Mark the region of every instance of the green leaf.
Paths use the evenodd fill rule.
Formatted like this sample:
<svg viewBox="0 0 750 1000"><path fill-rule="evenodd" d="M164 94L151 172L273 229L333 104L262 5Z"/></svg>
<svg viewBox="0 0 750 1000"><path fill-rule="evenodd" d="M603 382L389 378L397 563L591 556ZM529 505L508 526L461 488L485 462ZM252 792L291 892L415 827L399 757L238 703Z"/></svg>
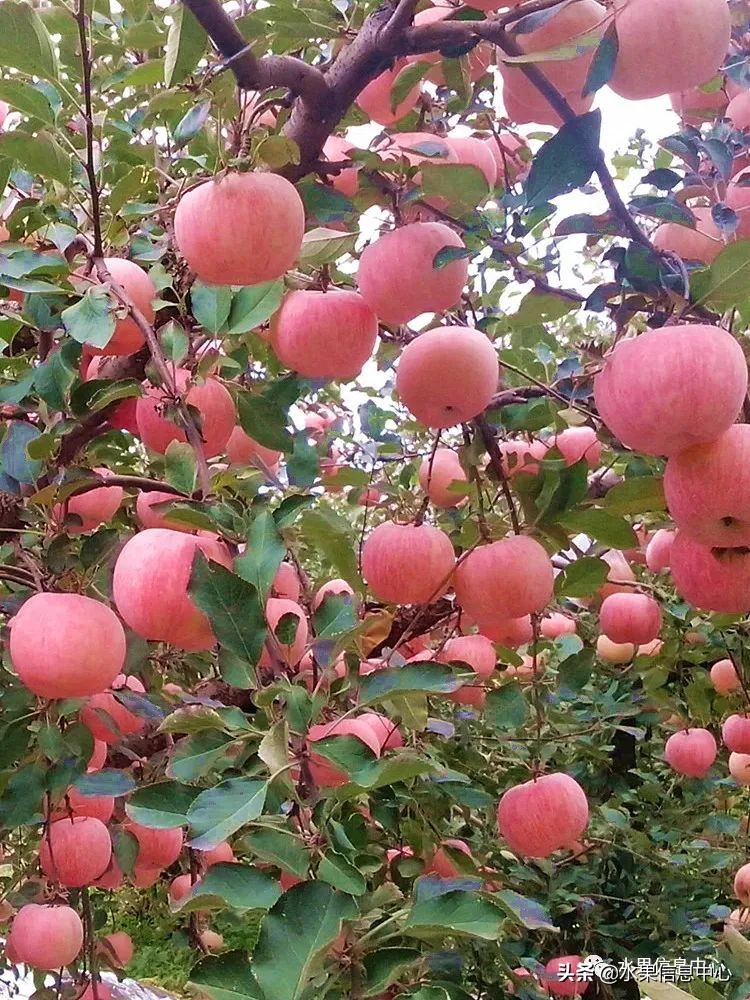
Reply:
<svg viewBox="0 0 750 1000"><path fill-rule="evenodd" d="M302 878L307 876L310 863L310 858L308 852L299 838L283 830L273 830L269 828L263 828L254 831L244 838L243 843L251 853L264 861L279 867Z"/></svg>
<svg viewBox="0 0 750 1000"><path fill-rule="evenodd" d="M197 480L197 469L194 450L189 443L175 440L170 443L165 454L165 476L168 483L173 487L188 495L194 492Z"/></svg>
<svg viewBox="0 0 750 1000"><path fill-rule="evenodd" d="M329 263L333 263L355 248L357 240L357 233L349 233L323 227L319 227L310 230L304 237L299 257L300 262L308 266L317 268Z"/></svg>
<svg viewBox="0 0 750 1000"><path fill-rule="evenodd" d="M193 832L193 838L190 843L194 849L207 850L214 848L243 826L261 815L265 801L267 785L264 781L240 778L230 778L214 787L200 793L188 809L187 818Z"/></svg>
<svg viewBox="0 0 750 1000"><path fill-rule="evenodd" d="M4 101L12 107L22 113L39 119L49 125L54 125L54 115L48 99L41 90L35 86L16 80L0 80L0 100Z"/></svg>
<svg viewBox="0 0 750 1000"><path fill-rule="evenodd" d="M412 90L418 85L431 69L431 64L425 61L418 61L407 65L397 73L390 90L390 111L394 111L401 105Z"/></svg>
<svg viewBox="0 0 750 1000"><path fill-rule="evenodd" d="M11 830L41 819L42 798L47 788L47 768L39 764L33 764L14 771L7 783L0 798L0 826Z"/></svg>
<svg viewBox="0 0 750 1000"><path fill-rule="evenodd" d="M357 566L356 547L353 536L353 529L350 522L330 509L319 506L314 510L306 511L300 521L302 534L307 540L309 545L314 549L333 566L340 576L356 589L362 585Z"/></svg>
<svg viewBox="0 0 750 1000"><path fill-rule="evenodd" d="M317 878L344 892L357 896L364 895L367 889L366 880L357 867L340 854L333 851L330 851L321 858L317 873Z"/></svg>
<svg viewBox="0 0 750 1000"><path fill-rule="evenodd" d="M354 601L351 595L343 594L329 594L315 611L313 617L313 626L316 637L320 639L337 637L348 632L357 626L357 618Z"/></svg>
<svg viewBox="0 0 750 1000"><path fill-rule="evenodd" d="M244 391L237 396L237 403L239 420L243 430L255 440L266 447L282 451L290 449L293 442L292 436L287 429L287 415L280 405L261 395L251 395Z"/></svg>
<svg viewBox="0 0 750 1000"><path fill-rule="evenodd" d="M599 141L601 125L601 111L595 110L565 123L553 137L544 143L532 162L525 188L527 209L536 208L557 197L570 192L585 185L594 171L599 155Z"/></svg>
<svg viewBox="0 0 750 1000"><path fill-rule="evenodd" d="M0 470L16 482L24 484L30 484L34 483L41 470L41 462L30 458L27 449L31 442L41 436L38 429L30 424L20 421L12 421L0 445Z"/></svg>
<svg viewBox="0 0 750 1000"><path fill-rule="evenodd" d="M638 476L621 482L608 491L603 503L612 513L628 515L667 510L663 487L663 481L660 477L646 476Z"/></svg>
<svg viewBox="0 0 750 1000"><path fill-rule="evenodd" d="M750 301L750 240L742 240L730 244L719 253L707 273L707 289L701 288L701 295L698 304L707 304L721 311L744 306Z"/></svg>
<svg viewBox="0 0 750 1000"><path fill-rule="evenodd" d="M116 320L110 299L106 290L100 286L90 286L78 302L62 311L61 318L66 332L77 342L99 348L105 347L111 339L115 329Z"/></svg>
<svg viewBox="0 0 750 1000"><path fill-rule="evenodd" d="M339 797L356 797L364 787L370 790L406 781L432 772L435 768L429 761L408 751L401 751L396 755L377 760L362 742L354 737L346 736L336 736L315 742L315 751L347 773L351 779L352 784L336 791Z"/></svg>
<svg viewBox="0 0 750 1000"><path fill-rule="evenodd" d="M283 895L264 919L253 957L252 969L267 1000L300 1000L324 956L340 932L343 920L357 917L357 905L352 897L339 892L320 882L308 882L294 887Z"/></svg>
<svg viewBox="0 0 750 1000"><path fill-rule="evenodd" d="M216 562L207 560L201 552L196 552L189 588L190 596L208 618L219 644L253 665L258 663L267 632L263 607L256 587Z"/></svg>
<svg viewBox="0 0 750 1000"><path fill-rule="evenodd" d="M207 43L207 34L191 12L183 3L177 3L170 10L173 20L168 34L164 64L164 81L167 87L178 85L194 72L205 51Z"/></svg>
<svg viewBox="0 0 750 1000"><path fill-rule="evenodd" d="M366 978L366 988L363 995L367 997L379 995L392 983L401 977L402 973L421 959L423 953L415 949L395 947L391 948L386 947L365 955L362 960Z"/></svg>
<svg viewBox="0 0 750 1000"><path fill-rule="evenodd" d="M429 935L436 932L471 936L491 941L498 939L505 916L504 911L487 896L472 892L457 890L428 898L418 899L414 904L405 921L404 928L405 932L420 936L425 933Z"/></svg>
<svg viewBox="0 0 750 1000"><path fill-rule="evenodd" d="M249 530L245 552L235 561L235 570L242 579L253 585L264 605L269 593L273 580L285 553L286 548L280 535L273 516L267 509L263 509L256 517Z"/></svg>
<svg viewBox="0 0 750 1000"><path fill-rule="evenodd" d="M264 762L273 776L289 765L289 728L286 719L281 719L271 727L264 736L258 748L258 756ZM289 771L285 770L278 776L283 780L290 782Z"/></svg>
<svg viewBox="0 0 750 1000"><path fill-rule="evenodd" d="M141 396L143 392L142 384L135 379L128 379L115 381L107 379L93 379L78 385L71 395L71 408L74 414L78 416L101 411L116 402L128 398L135 398ZM51 357L45 364L52 362Z"/></svg>
<svg viewBox="0 0 750 1000"><path fill-rule="evenodd" d="M619 50L619 42L616 25L616 21L613 17L594 54L587 76L582 93L583 97L593 94L607 84L611 78L614 71Z"/></svg>
<svg viewBox="0 0 750 1000"><path fill-rule="evenodd" d="M175 748L167 767L167 775L183 782L191 782L208 775L222 758L226 756L227 750L234 745L234 741L223 733L213 730L200 732L181 740Z"/></svg>
<svg viewBox="0 0 750 1000"><path fill-rule="evenodd" d="M229 317L232 304L233 295L230 287L226 285L209 285L197 279L191 289L190 295L193 314L197 322L205 329L213 333L219 332L225 325Z"/></svg>
<svg viewBox="0 0 750 1000"><path fill-rule="evenodd" d="M563 597L590 597L605 583L610 567L601 559L585 557L576 560L564 569L557 577L555 583L555 592L558 598Z"/></svg>
<svg viewBox="0 0 750 1000"><path fill-rule="evenodd" d="M235 951L219 956L208 956L194 966L190 973L188 985L192 984L198 987L201 993L206 993L213 1000L266 1000L252 974L246 954L240 951Z"/></svg>
<svg viewBox="0 0 750 1000"><path fill-rule="evenodd" d="M173 134L175 144L178 149L184 146L200 132L207 121L211 106L211 100L196 105L187 112L174 129Z"/></svg>
<svg viewBox="0 0 750 1000"><path fill-rule="evenodd" d="M511 890L502 890L493 894L493 897L505 911L529 930L544 930L555 933L559 933L559 928L553 924L550 916L545 908L535 900L530 899Z"/></svg>
<svg viewBox="0 0 750 1000"><path fill-rule="evenodd" d="M572 654L564 659L558 667L558 678L562 696L569 694L574 696L585 687L591 676L595 653L593 649L587 648Z"/></svg>
<svg viewBox="0 0 750 1000"><path fill-rule="evenodd" d="M360 682L360 692L359 701L360 705L372 704L396 694L402 694L410 692L439 693L449 693L458 689L462 683L450 666L432 661L422 661L400 667L378 670L363 677Z"/></svg>
<svg viewBox="0 0 750 1000"><path fill-rule="evenodd" d="M421 185L425 195L429 198L439 198L447 200L451 206L461 212L468 212L487 199L490 193L490 188L486 178L480 169L472 165L462 164L425 163L421 170Z"/></svg>
<svg viewBox="0 0 750 1000"><path fill-rule="evenodd" d="M530 711L528 702L520 686L517 681L513 680L503 684L500 688L489 691L486 699L484 717L486 722L491 726L498 729L519 728L527 720Z"/></svg>
<svg viewBox="0 0 750 1000"><path fill-rule="evenodd" d="M290 485L303 489L311 487L316 481L320 474L320 464L318 455L314 447L310 444L306 432L300 431L294 434L294 442L291 454L287 454L286 465L287 474Z"/></svg>
<svg viewBox="0 0 750 1000"><path fill-rule="evenodd" d="M66 357L66 352L62 349L52 353L44 362L37 367L34 376L34 385L41 398L54 410L64 411L66 406L66 397L76 377L76 372Z"/></svg>
<svg viewBox="0 0 750 1000"><path fill-rule="evenodd" d="M124 771L109 769L104 769L82 775L75 780L74 787L84 795L93 796L112 796L117 797L129 794L137 788L135 782L131 776Z"/></svg>
<svg viewBox="0 0 750 1000"><path fill-rule="evenodd" d="M193 912L203 910L221 909L227 906L239 911L258 910L269 910L281 896L281 889L276 879L257 868L238 863L220 863L211 866L175 909L181 912Z"/></svg>
<svg viewBox="0 0 750 1000"><path fill-rule="evenodd" d="M199 793L198 789L188 787L177 782L167 781L142 787L132 794L125 806L125 811L129 818L144 825L160 829L170 829L187 825L189 807Z"/></svg>
<svg viewBox="0 0 750 1000"><path fill-rule="evenodd" d="M167 359L177 365L186 357L190 344L189 339L183 327L178 323L172 320L158 330L158 336Z"/></svg>
<svg viewBox="0 0 750 1000"><path fill-rule="evenodd" d="M559 521L564 527L574 533L583 533L607 546L622 549L638 546L638 541L634 531L630 524L622 518L598 508L587 508L566 513Z"/></svg>
<svg viewBox="0 0 750 1000"><path fill-rule="evenodd" d="M51 38L43 22L34 8L28 3L6 0L0 6L0 64L6 69L11 67L32 76L36 75L47 80L53 80L57 77L58 69L55 51Z"/></svg>
<svg viewBox="0 0 750 1000"><path fill-rule="evenodd" d="M284 291L284 284L282 278L277 280L256 285L241 287L233 296L231 308L226 324L226 334L231 335L240 335L255 329L266 321L277 310L281 303Z"/></svg>
<svg viewBox="0 0 750 1000"><path fill-rule="evenodd" d="M40 131L36 136L32 136L19 128L12 131L0 134L0 157L13 160L26 170L35 175L68 184L70 178L71 158L56 141L46 133ZM2 19L0 15L0 32L2 32ZM4 8L0 6L0 14Z"/></svg>

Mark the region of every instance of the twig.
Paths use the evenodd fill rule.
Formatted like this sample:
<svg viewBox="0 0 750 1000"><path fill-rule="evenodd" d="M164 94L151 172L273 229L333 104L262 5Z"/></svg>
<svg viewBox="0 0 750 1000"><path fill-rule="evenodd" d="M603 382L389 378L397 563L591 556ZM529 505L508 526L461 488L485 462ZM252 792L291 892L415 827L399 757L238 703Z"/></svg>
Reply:
<svg viewBox="0 0 750 1000"><path fill-rule="evenodd" d="M93 120L91 81L91 55L88 40L86 5L86 0L78 0L76 19L78 27L82 72L82 83L85 103L86 159L85 167L89 184L92 212L92 220L94 248L94 256L100 258L103 253L103 248L100 213L99 192L94 159Z"/></svg>
<svg viewBox="0 0 750 1000"><path fill-rule="evenodd" d="M492 429L487 421L486 417L482 414L475 418L474 423L481 436L487 450L490 460L490 464L498 479L508 507L512 527L515 534L521 534L521 528L513 497L502 462L502 456L496 439Z"/></svg>
<svg viewBox="0 0 750 1000"><path fill-rule="evenodd" d="M135 304L123 287L113 279L103 259L95 256L94 267L100 281L108 283L114 295L128 310L145 339L155 367L167 392L175 402L177 410L181 418L186 436L195 453L202 495L206 496L210 491L210 476L200 433L193 418L184 402L180 399L173 373L169 368L153 326Z"/></svg>

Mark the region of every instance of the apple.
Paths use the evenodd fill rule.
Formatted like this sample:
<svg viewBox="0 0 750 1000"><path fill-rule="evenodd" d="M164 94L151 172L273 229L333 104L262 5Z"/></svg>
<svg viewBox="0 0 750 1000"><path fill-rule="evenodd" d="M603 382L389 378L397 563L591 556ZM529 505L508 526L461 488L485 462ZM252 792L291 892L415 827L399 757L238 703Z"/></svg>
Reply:
<svg viewBox="0 0 750 1000"><path fill-rule="evenodd" d="M717 549L699 544L680 532L673 543L670 559L672 577L679 595L694 607L705 610L734 614L750 612L750 553L745 549Z"/></svg>
<svg viewBox="0 0 750 1000"><path fill-rule="evenodd" d="M423 313L435 313L453 308L459 301L468 277L468 260L464 257L451 260L441 267L436 267L435 259L441 251L449 248L463 250L465 246L461 238L447 225L437 222L413 222L384 234L365 248L360 257L357 278L360 294L382 322L388 325L397 325L406 323Z"/></svg>
<svg viewBox="0 0 750 1000"><path fill-rule="evenodd" d="M694 541L713 547L731 548L750 545L750 424L735 424L712 441L692 446L669 458L665 467L664 488L668 508L677 528Z"/></svg>
<svg viewBox="0 0 750 1000"><path fill-rule="evenodd" d="M730 751L746 754L750 754L750 715L733 714L726 718L722 725L722 738L724 743Z"/></svg>
<svg viewBox="0 0 750 1000"><path fill-rule="evenodd" d="M715 691L722 695L727 695L733 693L742 689L741 680L737 673L734 663L731 659L725 658L712 665L710 672L710 679Z"/></svg>
<svg viewBox="0 0 750 1000"><path fill-rule="evenodd" d="M468 327L448 326L433 328L421 334L404 348L399 361L396 378L396 389L402 402L419 421L431 428L446 428L470 420L486 408L497 391L499 365L496 351L490 340L480 331ZM451 372L451 378L445 378L445 372Z"/></svg>
<svg viewBox="0 0 750 1000"><path fill-rule="evenodd" d="M174 217L174 232L176 246L191 268L203 282L222 285L254 285L281 277L296 261L301 247L305 224L304 205L294 186L279 174L268 172L231 172L192 187L180 199Z"/></svg>
<svg viewBox="0 0 750 1000"><path fill-rule="evenodd" d="M497 809L498 830L513 852L522 857L543 858L579 839L587 826L589 813L587 798L582 788L575 779L565 773L550 773L510 788L503 794Z"/></svg>
<svg viewBox="0 0 750 1000"><path fill-rule="evenodd" d="M541 982L553 995L565 997L580 996L588 989L591 979L584 977L578 978L578 968L583 961L581 957L576 955L567 955L551 959L546 963L544 973L541 978Z"/></svg>
<svg viewBox="0 0 750 1000"><path fill-rule="evenodd" d="M603 661L614 664L624 664L630 662L636 653L636 646L632 643L617 643L613 641L605 635L601 635L597 637L596 648L597 654Z"/></svg>
<svg viewBox="0 0 750 1000"><path fill-rule="evenodd" d="M609 429L627 447L653 455L673 455L692 445L712 441L731 426L740 412L747 390L748 378L747 365L741 347L733 336L721 328L702 324L683 326L666 326L620 342L604 360L603 368L594 380L594 397L599 413Z"/></svg>
<svg viewBox="0 0 750 1000"><path fill-rule="evenodd" d="M676 537L674 531L667 529L658 529L648 541L645 554L647 568L655 574L669 568L672 545Z"/></svg>
<svg viewBox="0 0 750 1000"><path fill-rule="evenodd" d="M48 971L56 971L74 962L82 949L84 936L83 925L75 910L65 905L39 905L27 902L15 915L6 947L12 952L13 961L27 964L36 969Z"/></svg>
<svg viewBox="0 0 750 1000"><path fill-rule="evenodd" d="M362 574L370 589L379 600L397 604L420 604L434 601L445 592L455 565L453 546L448 536L438 528L427 524L416 525L384 522L369 535L362 548Z"/></svg>
<svg viewBox="0 0 750 1000"><path fill-rule="evenodd" d="M615 20L618 42L618 52L613 73L609 80L609 87L617 94L629 100L644 100L699 86L712 78L723 64L731 39L731 18L726 0L615 0Z"/></svg>
<svg viewBox="0 0 750 1000"><path fill-rule="evenodd" d="M615 593L604 599L599 612L600 626L604 634L615 643L631 643L638 645L649 643L657 637L662 625L661 607L656 600L648 595L635 593Z"/></svg>
<svg viewBox="0 0 750 1000"><path fill-rule="evenodd" d="M717 757L717 746L713 735L707 730L703 728L688 728L673 734L669 737L665 745L664 756L666 761L672 769L678 773L689 777L704 778Z"/></svg>
<svg viewBox="0 0 750 1000"><path fill-rule="evenodd" d="M434 455L425 458L420 465L418 474L419 484L435 506L443 508L457 507L466 501L465 493L453 491L450 486L468 483L468 478L455 451L449 448L440 447L435 450Z"/></svg>
<svg viewBox="0 0 750 1000"><path fill-rule="evenodd" d="M271 321L271 346L281 363L306 378L351 380L357 377L373 352L378 335L378 322L376 314L357 292L349 290L296 290L289 292Z"/></svg>
<svg viewBox="0 0 750 1000"><path fill-rule="evenodd" d="M125 633L117 616L104 603L74 593L38 593L29 598L11 620L9 649L11 661L22 683L36 695L49 699L84 697L104 691L122 670L126 653Z"/></svg>
<svg viewBox="0 0 750 1000"><path fill-rule="evenodd" d="M527 536L515 535L474 549L460 561L456 569L454 583L457 600L463 609L479 623L503 614L511 619L541 611L552 597L554 578L552 563L547 553L540 543Z"/></svg>
<svg viewBox="0 0 750 1000"><path fill-rule="evenodd" d="M439 662L448 663L457 661L466 664L483 680L489 679L495 671L497 657L493 644L489 639L482 635L465 635L455 637L448 640L439 653L437 658Z"/></svg>
<svg viewBox="0 0 750 1000"><path fill-rule="evenodd" d="M40 846L40 864L47 877L67 887L80 887L90 885L106 871L112 856L112 844L107 826L98 819L87 816L78 816L73 818L63 818L50 823Z"/></svg>

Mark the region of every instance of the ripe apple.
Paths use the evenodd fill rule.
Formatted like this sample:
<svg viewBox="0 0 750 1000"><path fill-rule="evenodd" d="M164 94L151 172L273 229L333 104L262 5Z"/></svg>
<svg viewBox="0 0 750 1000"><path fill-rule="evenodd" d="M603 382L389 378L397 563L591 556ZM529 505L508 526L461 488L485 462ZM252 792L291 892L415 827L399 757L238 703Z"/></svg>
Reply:
<svg viewBox="0 0 750 1000"><path fill-rule="evenodd" d="M647 568L655 574L669 568L672 545L676 537L674 531L667 529L658 529L648 541L645 554Z"/></svg>
<svg viewBox="0 0 750 1000"><path fill-rule="evenodd" d="M614 642L605 635L601 635L597 637L596 648L597 654L603 661L614 664L624 664L630 662L637 652L634 643L618 643Z"/></svg>
<svg viewBox="0 0 750 1000"><path fill-rule="evenodd" d="M82 697L104 691L121 671L125 661L126 647L125 633L117 616L103 603L81 595L69 593L38 593L29 598L10 621L10 658L21 682L36 695L50 699Z"/></svg>
<svg viewBox="0 0 750 1000"><path fill-rule="evenodd" d="M184 841L184 834L181 828L162 829L154 828L129 820L124 825L125 830L134 836L138 843L138 853L135 864L143 868L163 869L173 865L181 853Z"/></svg>
<svg viewBox="0 0 750 1000"><path fill-rule="evenodd" d="M362 573L370 589L379 600L400 604L421 604L436 600L445 592L455 565L453 545L447 535L436 527L425 524L418 525L383 522L369 535L362 548Z"/></svg>
<svg viewBox="0 0 750 1000"><path fill-rule="evenodd" d="M208 559L230 568L232 561L227 549L215 539L189 535L167 529L152 528L138 533L126 543L116 561L113 579L113 596L120 615L136 633L147 639L164 641L187 651L209 650L216 641L207 618L187 594L195 555L199 550Z"/></svg>
<svg viewBox="0 0 750 1000"><path fill-rule="evenodd" d="M730 751L745 754L750 754L750 715L733 714L726 718L722 725L722 738L724 743Z"/></svg>
<svg viewBox="0 0 750 1000"><path fill-rule="evenodd" d="M666 326L620 342L612 353L605 358L603 368L594 381L594 397L600 415L614 435L628 447L653 455L672 455L692 445L713 440L730 427L739 413L747 391L748 376L746 360L735 337L719 327L696 324L685 326Z"/></svg>
<svg viewBox="0 0 750 1000"><path fill-rule="evenodd" d="M726 548L746 546L750 545L750 424L735 424L712 441L692 446L668 459L664 477L664 489L669 511L678 529L693 540L704 545Z"/></svg>
<svg viewBox="0 0 750 1000"><path fill-rule="evenodd" d="M504 614L511 619L541 611L552 597L554 577L552 563L547 553L540 543L529 537L518 535L475 548L456 567L454 584L457 599L462 608L481 624L486 620Z"/></svg>
<svg viewBox="0 0 750 1000"><path fill-rule="evenodd" d="M633 593L617 593L609 596L602 603L599 615L601 628L605 635L615 643L632 643L636 645L646 644L657 638L662 624L661 609L657 601L648 595Z"/></svg>
<svg viewBox="0 0 750 1000"><path fill-rule="evenodd" d="M179 368L174 373L177 390L184 395L185 403L197 410L200 417L200 429L206 458L222 453L235 426L237 417L234 401L226 388L214 377L208 377L200 384L191 384L192 375L188 370ZM169 398L164 388L144 383L146 393L137 399L136 416L140 438L147 447L161 454L165 454L169 445L174 441L186 442L186 431L166 414Z"/></svg>
<svg viewBox="0 0 750 1000"><path fill-rule="evenodd" d="M497 808L497 820L499 831L513 851L521 857L543 858L579 839L587 826L589 813L587 798L579 783L566 773L550 773L506 790Z"/></svg>
<svg viewBox="0 0 750 1000"><path fill-rule="evenodd" d="M377 339L378 323L376 315L359 293L349 290L298 290L288 293L272 320L270 341L275 354L284 365L306 378L351 380L357 377L372 354Z"/></svg>
<svg viewBox="0 0 750 1000"><path fill-rule="evenodd" d="M360 257L357 279L360 294L382 322L389 325L403 324L424 313L435 313L453 308L460 299L468 276L468 260L463 257L451 260L442 267L435 267L435 259L442 250L449 248L461 250L465 248L462 240L451 228L440 222L413 222L386 233L365 248Z"/></svg>
<svg viewBox="0 0 750 1000"><path fill-rule="evenodd" d="M373 121L384 126L391 125L401 120L415 107L420 94L419 83L413 86L394 108L392 101L392 91L398 77L406 66L405 60L398 60L391 69L387 69L368 83L361 91L356 99L357 106Z"/></svg>
<svg viewBox="0 0 750 1000"><path fill-rule="evenodd" d="M434 505L443 508L449 508L458 506L464 503L466 498L465 494L451 490L451 486L468 482L468 478L455 451L449 448L436 448L434 456L426 457L420 465L418 476L420 486L428 496Z"/></svg>
<svg viewBox="0 0 750 1000"><path fill-rule="evenodd" d="M710 672L710 679L715 691L722 695L727 695L737 691L741 690L742 686L740 678L737 673L734 663L731 659L725 658L712 665Z"/></svg>
<svg viewBox="0 0 750 1000"><path fill-rule="evenodd" d="M49 824L40 847L40 863L45 874L51 879L69 887L80 887L90 885L106 871L112 856L112 845L108 829L99 819L86 816L70 818L62 818Z"/></svg>
<svg viewBox="0 0 750 1000"><path fill-rule="evenodd" d="M67 514L74 516L64 528L69 535L76 535L89 532L110 521L121 505L125 495L122 487L116 486L104 486L71 496L62 503L53 505L53 517L62 526ZM98 467L92 470L104 479L111 474L110 469Z"/></svg>
<svg viewBox="0 0 750 1000"><path fill-rule="evenodd" d="M712 78L723 64L731 38L731 20L727 0L632 0L615 0L615 20L619 48L614 70L608 84L615 93L629 100L644 100L699 86Z"/></svg>
<svg viewBox="0 0 750 1000"><path fill-rule="evenodd" d="M675 586L679 594L694 607L705 610L734 614L750 611L750 553L745 549L719 549L701 545L680 532L673 543L670 560L671 571Z"/></svg>
<svg viewBox="0 0 750 1000"><path fill-rule="evenodd" d="M471 419L488 406L497 389L499 370L497 354L490 340L481 332L468 327L448 326L428 330L409 343L402 352L397 370L396 385L401 401L419 421L432 428L446 428ZM445 372L451 372L451 379L445 379Z"/></svg>
<svg viewBox="0 0 750 1000"><path fill-rule="evenodd" d="M580 956L574 955L555 957L547 962L541 982L553 995L565 997L580 996L588 989L591 981L587 978L578 978L577 971L583 960Z"/></svg>
<svg viewBox="0 0 750 1000"><path fill-rule="evenodd" d="M175 241L178 249L197 276L209 284L232 285L253 285L279 278L295 263L301 247L305 224L304 205L294 186L278 174L267 172L229 173L191 188L179 200L174 219Z"/></svg>
<svg viewBox="0 0 750 1000"><path fill-rule="evenodd" d="M13 955L13 961L27 964L36 969L56 971L74 962L82 949L84 935L82 922L75 910L66 905L40 905L28 903L17 912L12 925L7 944Z"/></svg>
<svg viewBox="0 0 750 1000"><path fill-rule="evenodd" d="M673 734L669 737L665 745L664 756L666 761L673 770L680 774L690 777L703 778L715 761L717 754L717 746L713 735L707 730L703 728L688 728Z"/></svg>
<svg viewBox="0 0 750 1000"><path fill-rule="evenodd" d="M439 653L437 658L439 662L447 663L456 661L467 664L483 681L490 678L495 670L497 658L493 644L489 639L482 635L465 635L455 637L447 641Z"/></svg>

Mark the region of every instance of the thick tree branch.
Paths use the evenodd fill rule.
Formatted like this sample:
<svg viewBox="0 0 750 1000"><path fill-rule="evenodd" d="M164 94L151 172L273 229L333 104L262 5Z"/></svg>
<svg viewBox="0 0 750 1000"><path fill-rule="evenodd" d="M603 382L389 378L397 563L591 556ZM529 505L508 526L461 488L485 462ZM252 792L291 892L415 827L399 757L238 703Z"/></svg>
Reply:
<svg viewBox="0 0 750 1000"><path fill-rule="evenodd" d="M142 492L157 491L172 494L176 500L183 499L189 499L188 495L167 483L136 476L124 475L95 475L97 476L83 480L67 494L66 499L83 494L102 487L119 486L125 488L136 489Z"/></svg>
<svg viewBox="0 0 750 1000"><path fill-rule="evenodd" d="M287 56L268 56L256 57L232 19L223 8L220 0L183 0L184 4L201 24L224 59L226 67L232 70L240 87L253 90L262 90L272 87L286 87L303 101L318 104L325 102L328 94L328 86L324 75L316 68L295 57Z"/></svg>

